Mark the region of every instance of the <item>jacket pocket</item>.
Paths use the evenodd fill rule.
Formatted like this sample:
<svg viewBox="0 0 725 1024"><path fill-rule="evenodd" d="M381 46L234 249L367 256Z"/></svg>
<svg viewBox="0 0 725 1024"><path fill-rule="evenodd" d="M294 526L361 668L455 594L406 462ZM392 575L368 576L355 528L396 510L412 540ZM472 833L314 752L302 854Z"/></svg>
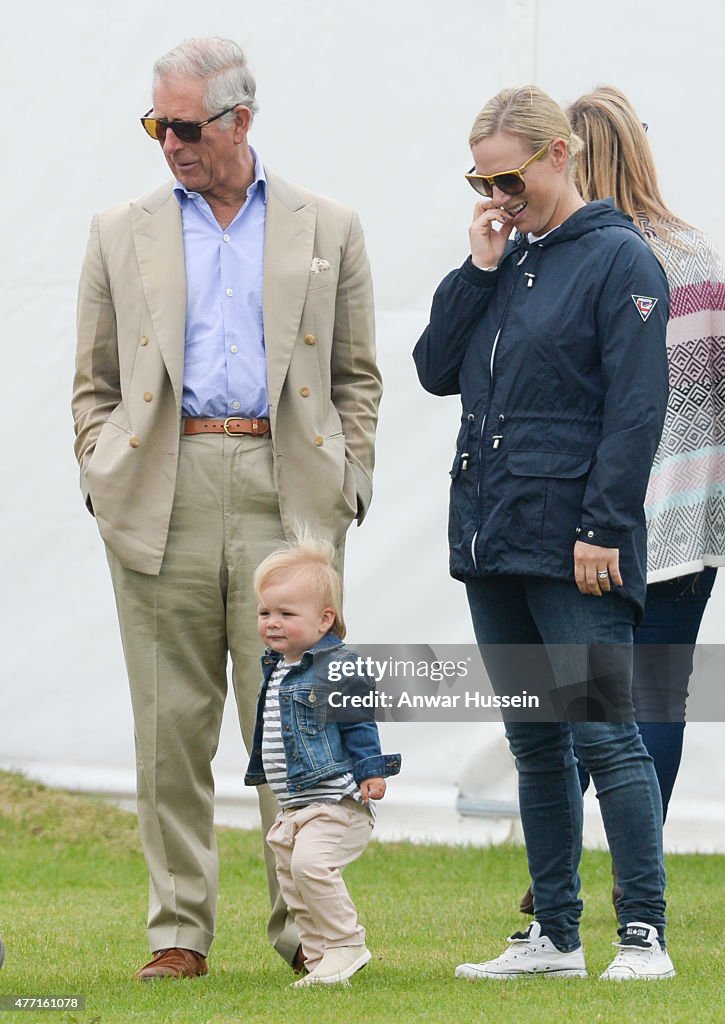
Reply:
<svg viewBox="0 0 725 1024"><path fill-rule="evenodd" d="M507 465L514 497L511 512L511 522L513 529L534 540L542 558L557 552L559 556L573 546L576 527L580 521L582 501L593 457L589 454L551 451L520 450L508 452Z"/></svg>
<svg viewBox="0 0 725 1024"><path fill-rule="evenodd" d="M95 514L98 515L99 504L108 485L118 488L116 494L122 493L118 483L120 473L133 459L133 450L129 446L131 431L124 405L120 403L102 426L91 454L83 464L83 473Z"/></svg>
<svg viewBox="0 0 725 1024"><path fill-rule="evenodd" d="M516 450L508 452L507 461L508 470L515 476L566 479L576 479L586 474L590 469L593 456L579 453L548 451L522 450Z"/></svg>
<svg viewBox="0 0 725 1024"><path fill-rule="evenodd" d="M310 735L315 735L324 729L326 721L326 709L327 703L324 696L317 695L312 689L309 693L297 692L292 694L295 717L299 730L303 733Z"/></svg>

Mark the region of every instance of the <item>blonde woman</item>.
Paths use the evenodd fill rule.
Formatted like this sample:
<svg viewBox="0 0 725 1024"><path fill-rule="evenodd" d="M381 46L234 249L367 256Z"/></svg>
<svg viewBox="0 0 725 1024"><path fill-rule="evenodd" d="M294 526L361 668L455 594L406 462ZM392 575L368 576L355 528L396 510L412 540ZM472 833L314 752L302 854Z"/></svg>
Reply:
<svg viewBox="0 0 725 1024"><path fill-rule="evenodd" d="M538 691L544 709L536 719L505 715L506 734L518 768L520 809L537 914L527 931L511 935L509 948L494 960L459 965L457 977L496 980L525 975L586 976L586 965L579 932L582 800L573 746L594 780L622 887L619 953L602 977L613 980L665 978L675 973L664 943L665 908L661 802L655 773L631 714L632 633L644 606L646 534L642 505L666 407L667 375L665 340L669 293L663 271L640 234L610 202L585 203L572 175L581 144L560 107L536 86L499 92L477 116L469 139L475 164L467 178L479 195L469 233L471 256L442 281L433 299L430 323L414 351L421 384L434 395L461 394L462 414L452 471L449 533L452 575L465 583L475 632L493 688L501 695ZM601 695L605 714L584 714L594 693Z"/></svg>
<svg viewBox="0 0 725 1024"><path fill-rule="evenodd" d="M725 272L716 248L705 235L676 216L664 203L646 131L629 99L615 87L603 86L579 98L567 111L573 128L585 143L577 164L577 181L585 199L594 200L612 196L617 207L629 215L644 235L668 276L671 298L667 337L670 391L663 433L657 451L645 501L648 530L645 616L635 632L633 699L641 735L655 763L665 817L682 755L686 699L698 632L719 564L725 564L725 466L720 452L725 438Z"/></svg>

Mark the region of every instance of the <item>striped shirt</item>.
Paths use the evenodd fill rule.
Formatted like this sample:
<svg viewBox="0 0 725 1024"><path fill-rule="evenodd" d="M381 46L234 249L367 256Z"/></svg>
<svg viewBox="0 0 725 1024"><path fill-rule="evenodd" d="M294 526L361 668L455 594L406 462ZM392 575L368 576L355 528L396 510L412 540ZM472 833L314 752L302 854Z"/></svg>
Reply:
<svg viewBox="0 0 725 1024"><path fill-rule="evenodd" d="M347 797L361 801L361 793L350 771L322 781L300 793L290 794L287 785L287 766L281 728L279 697L280 684L292 666L282 659L278 663L269 680L263 712L262 760L266 779L282 808L301 807L313 802L338 802Z"/></svg>

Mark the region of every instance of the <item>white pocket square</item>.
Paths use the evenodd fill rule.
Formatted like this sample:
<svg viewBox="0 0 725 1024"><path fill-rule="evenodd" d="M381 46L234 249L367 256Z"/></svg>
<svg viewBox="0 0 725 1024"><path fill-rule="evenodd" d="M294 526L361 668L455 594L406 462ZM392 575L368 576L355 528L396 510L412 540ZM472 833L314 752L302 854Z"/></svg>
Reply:
<svg viewBox="0 0 725 1024"><path fill-rule="evenodd" d="M317 258L317 257L312 260L310 271L311 274L318 274L330 269L331 264L325 259Z"/></svg>

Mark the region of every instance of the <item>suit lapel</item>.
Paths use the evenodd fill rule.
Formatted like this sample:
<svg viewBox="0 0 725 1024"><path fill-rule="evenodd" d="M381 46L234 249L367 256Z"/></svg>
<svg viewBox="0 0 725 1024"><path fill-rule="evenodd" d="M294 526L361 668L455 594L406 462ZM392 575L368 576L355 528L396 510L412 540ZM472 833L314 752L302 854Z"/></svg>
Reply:
<svg viewBox="0 0 725 1024"><path fill-rule="evenodd" d="M276 408L297 337L310 277L316 222L316 207L310 204L306 205L299 195L282 180L267 172L268 190L265 230L263 317L270 407Z"/></svg>
<svg viewBox="0 0 725 1024"><path fill-rule="evenodd" d="M131 221L139 269L147 304L161 351L174 391L178 407L182 407L186 306L186 283L181 212L170 185L166 185L141 201L131 205Z"/></svg>
<svg viewBox="0 0 725 1024"><path fill-rule="evenodd" d="M270 404L276 408L295 344L309 283L316 224L316 206L305 203L297 193L280 178L267 172L268 190L265 230L263 311L268 383ZM166 185L141 201L131 205L131 223L144 293L159 345L180 409L183 387L184 353L186 311L186 283L181 212L170 185Z"/></svg>

